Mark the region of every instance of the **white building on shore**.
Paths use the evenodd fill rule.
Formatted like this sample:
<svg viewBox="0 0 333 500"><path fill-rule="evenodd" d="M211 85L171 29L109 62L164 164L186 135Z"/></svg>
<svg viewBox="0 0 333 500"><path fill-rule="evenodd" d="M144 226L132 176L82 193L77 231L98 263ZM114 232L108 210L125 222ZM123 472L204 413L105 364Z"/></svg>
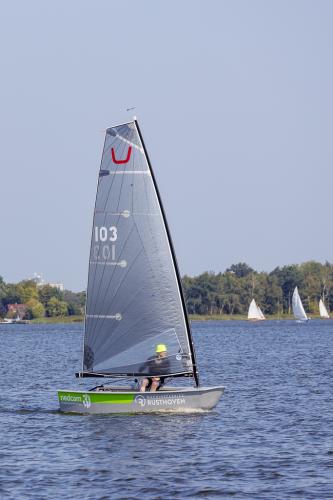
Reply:
<svg viewBox="0 0 333 500"><path fill-rule="evenodd" d="M48 286L58 289L60 291L64 291L65 288L63 283L53 282L47 282L43 279L42 275L38 273L34 273L34 278L32 279L36 282L37 286L37 287Z"/></svg>

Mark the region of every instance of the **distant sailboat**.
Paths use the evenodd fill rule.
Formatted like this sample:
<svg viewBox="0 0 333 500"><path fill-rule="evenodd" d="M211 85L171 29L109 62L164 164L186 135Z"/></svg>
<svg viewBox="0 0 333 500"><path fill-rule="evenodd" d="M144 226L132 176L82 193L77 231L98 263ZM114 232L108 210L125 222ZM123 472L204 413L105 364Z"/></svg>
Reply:
<svg viewBox="0 0 333 500"><path fill-rule="evenodd" d="M324 319L329 319L330 317L326 307L322 299L320 299L319 303L319 307L320 317Z"/></svg>
<svg viewBox="0 0 333 500"><path fill-rule="evenodd" d="M264 320L266 319L261 310L259 306L256 304L255 299L252 299L252 300L249 307L248 314L248 320L257 321Z"/></svg>
<svg viewBox="0 0 333 500"><path fill-rule="evenodd" d="M293 293L292 300L292 308L294 317L299 321L308 321L309 318L305 312L298 290L297 286L296 286Z"/></svg>

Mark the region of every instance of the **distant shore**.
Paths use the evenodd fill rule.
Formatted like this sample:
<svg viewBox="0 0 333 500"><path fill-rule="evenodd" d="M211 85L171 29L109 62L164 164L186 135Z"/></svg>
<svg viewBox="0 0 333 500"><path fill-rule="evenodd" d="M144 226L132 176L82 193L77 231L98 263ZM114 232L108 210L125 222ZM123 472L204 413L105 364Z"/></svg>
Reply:
<svg viewBox="0 0 333 500"><path fill-rule="evenodd" d="M226 321L235 321L233 320L242 321L248 321L247 316L243 315L189 315L189 319L192 321L217 321L221 320ZM276 315L266 315L265 320L276 320L280 321L289 320L295 320L294 316L286 314L282 315ZM315 314L309 316L309 319L323 319L318 315L313 315ZM253 322L261 322L255 320Z"/></svg>
<svg viewBox="0 0 333 500"><path fill-rule="evenodd" d="M189 315L190 321L243 321L247 320L247 317L243 315ZM30 321L31 324L42 324L65 323L80 323L84 321L84 316L65 316L63 317L47 317L35 319ZM289 315L272 315L266 317L266 320L294 320L293 316ZM313 319L320 319L320 317L314 315L310 317Z"/></svg>
<svg viewBox="0 0 333 500"><path fill-rule="evenodd" d="M229 315L223 314L221 315L189 315L189 319L192 321L222 321L220 320L227 321L247 321L248 319L246 315ZM269 315L271 316L266 316L266 320L288 320L295 319L290 315Z"/></svg>
<svg viewBox="0 0 333 500"><path fill-rule="evenodd" d="M72 315L74 316L67 316L59 317L61 316L53 317L49 317L37 318L30 321L31 324L35 324L66 323L78 323L83 322L84 318L85 317L81 316L77 315L78 316Z"/></svg>

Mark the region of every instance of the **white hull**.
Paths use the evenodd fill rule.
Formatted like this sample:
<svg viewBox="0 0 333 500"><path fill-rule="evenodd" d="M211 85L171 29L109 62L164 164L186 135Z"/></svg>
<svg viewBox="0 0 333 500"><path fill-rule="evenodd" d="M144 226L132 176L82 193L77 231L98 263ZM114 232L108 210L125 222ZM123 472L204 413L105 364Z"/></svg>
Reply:
<svg viewBox="0 0 333 500"><path fill-rule="evenodd" d="M127 414L140 413L168 413L172 412L181 413L192 413L212 410L218 402L224 391L224 387L174 388L162 389L156 392L146 392L144 393L124 388L111 387L106 390L80 391L72 391L62 390L58 391L59 406L61 412L69 413L92 414L116 414L123 413Z"/></svg>

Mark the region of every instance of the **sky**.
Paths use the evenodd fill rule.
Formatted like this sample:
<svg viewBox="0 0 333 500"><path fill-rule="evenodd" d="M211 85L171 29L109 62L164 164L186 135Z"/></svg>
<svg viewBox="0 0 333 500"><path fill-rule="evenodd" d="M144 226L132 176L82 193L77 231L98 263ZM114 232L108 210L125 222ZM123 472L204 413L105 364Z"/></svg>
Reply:
<svg viewBox="0 0 333 500"><path fill-rule="evenodd" d="M270 271L279 266L311 260L332 262L333 235L331 225L333 174L333 58L333 2L321 0L210 0L72 1L14 0L0 5L0 148L1 212L0 273L7 282L16 282L42 272L45 280L63 282L68 289L78 291L86 288L92 219L98 172L106 128L137 116L155 173L170 227L181 274L196 275L205 271L221 272L237 262L245 262L258 271Z"/></svg>

